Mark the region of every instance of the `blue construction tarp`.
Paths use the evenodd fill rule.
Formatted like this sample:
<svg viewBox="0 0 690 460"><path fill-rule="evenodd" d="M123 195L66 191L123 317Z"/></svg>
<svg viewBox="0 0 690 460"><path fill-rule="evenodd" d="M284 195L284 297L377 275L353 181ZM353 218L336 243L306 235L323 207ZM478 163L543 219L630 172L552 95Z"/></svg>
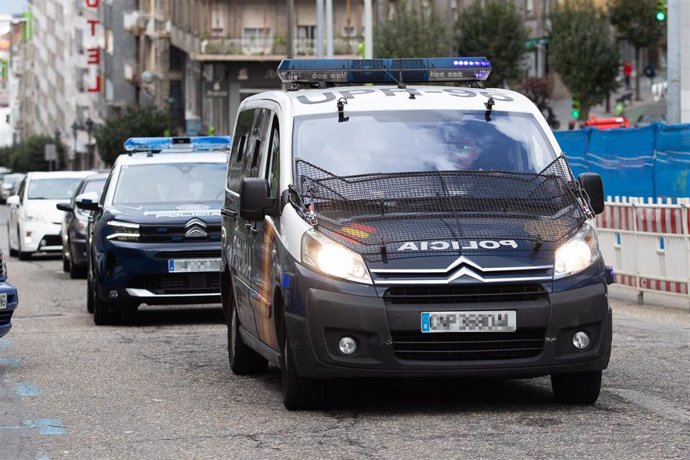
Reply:
<svg viewBox="0 0 690 460"><path fill-rule="evenodd" d="M594 128L588 128L576 131L560 131L554 133L576 176L584 171L595 172L602 176L606 195L615 196L654 197L690 197L690 124L672 125L653 124L642 128L601 130Z"/></svg>

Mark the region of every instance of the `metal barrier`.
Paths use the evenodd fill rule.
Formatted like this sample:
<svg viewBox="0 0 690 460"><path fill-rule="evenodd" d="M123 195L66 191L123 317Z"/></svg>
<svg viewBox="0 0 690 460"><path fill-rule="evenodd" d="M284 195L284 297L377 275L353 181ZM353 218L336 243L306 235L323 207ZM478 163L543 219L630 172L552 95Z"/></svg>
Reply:
<svg viewBox="0 0 690 460"><path fill-rule="evenodd" d="M597 231L603 256L606 263L614 267L615 281L618 285L638 290L638 303L643 303L645 291L688 297L690 280L690 236L689 225L690 199L686 198L678 199L657 200L625 197L608 198L604 212L597 217Z"/></svg>

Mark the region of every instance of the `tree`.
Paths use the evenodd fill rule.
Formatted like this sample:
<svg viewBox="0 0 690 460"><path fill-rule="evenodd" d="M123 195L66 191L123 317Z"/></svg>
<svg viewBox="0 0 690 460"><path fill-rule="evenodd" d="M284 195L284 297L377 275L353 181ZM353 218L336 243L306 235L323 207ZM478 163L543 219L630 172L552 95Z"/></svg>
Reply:
<svg viewBox="0 0 690 460"><path fill-rule="evenodd" d="M162 136L166 130L170 128L170 119L167 112L156 109L150 108L134 111L130 111L121 117L107 121L105 125L96 131L95 137L101 159L108 165L112 165L119 154L124 152L123 144L129 137L151 137Z"/></svg>
<svg viewBox="0 0 690 460"><path fill-rule="evenodd" d="M432 8L422 8L418 1L401 0L397 1L397 10L393 16L376 25L374 32L374 56L384 58L436 57L449 55L450 51L448 30L442 20L437 16Z"/></svg>
<svg viewBox="0 0 690 460"><path fill-rule="evenodd" d="M43 171L51 170L51 166L59 167L63 162L65 151L64 145L60 142L56 142L55 138L51 136L36 135L17 145L9 154L9 163L12 170L16 172ZM45 159L45 146L48 144L56 144L58 158L57 165L50 165Z"/></svg>
<svg viewBox="0 0 690 460"><path fill-rule="evenodd" d="M553 69L558 72L574 99L579 100L580 110L580 119L587 119L591 107L603 101L606 96L617 88L616 78L618 74L619 57L618 50L609 33L609 25L603 11L595 6L591 0L567 0L559 6L555 6L551 13L550 58Z"/></svg>
<svg viewBox="0 0 690 460"><path fill-rule="evenodd" d="M611 22L616 28L620 37L631 43L635 50L635 64L636 68L635 87L635 99L640 101L640 48L657 46L665 35L666 27L666 21L659 21L656 17L658 0L613 0L609 8Z"/></svg>
<svg viewBox="0 0 690 460"><path fill-rule="evenodd" d="M522 63L525 50L524 45L529 36L529 30L524 24L524 19L517 10L513 2L507 2L500 0L490 0L486 3L475 1L461 14L456 24L456 44L460 55L467 56L486 56L492 64L492 72L487 82L489 86L502 86L522 80L524 71Z"/></svg>

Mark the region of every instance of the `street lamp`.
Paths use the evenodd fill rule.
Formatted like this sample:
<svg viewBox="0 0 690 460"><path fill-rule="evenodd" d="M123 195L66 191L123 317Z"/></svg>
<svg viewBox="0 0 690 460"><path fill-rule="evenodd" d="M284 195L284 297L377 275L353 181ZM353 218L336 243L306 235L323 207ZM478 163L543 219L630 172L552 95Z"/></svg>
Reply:
<svg viewBox="0 0 690 460"><path fill-rule="evenodd" d="M73 146L72 163L71 167L74 167L74 163L77 158L77 131L83 127L76 120L72 123L71 127L73 135Z"/></svg>
<svg viewBox="0 0 690 460"><path fill-rule="evenodd" d="M90 166L92 159L93 152L92 143L92 134L95 122L89 117L85 120L85 126L87 131L88 137L88 155L89 153L88 165ZM86 169L86 163L83 169Z"/></svg>

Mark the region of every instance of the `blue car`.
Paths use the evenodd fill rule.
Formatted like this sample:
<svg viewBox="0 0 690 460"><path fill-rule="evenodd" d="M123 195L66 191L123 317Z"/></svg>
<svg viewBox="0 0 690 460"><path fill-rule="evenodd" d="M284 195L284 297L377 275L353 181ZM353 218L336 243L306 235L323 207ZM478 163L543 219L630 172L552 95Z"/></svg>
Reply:
<svg viewBox="0 0 690 460"><path fill-rule="evenodd" d="M220 303L221 210L225 189L226 166L230 143L229 137L192 138L133 138L124 143L127 153L117 158L100 197L94 192L80 194L75 203L78 208L93 211L87 232L87 309L94 314L94 322L98 325L118 323L122 312L134 313L140 304L155 305Z"/></svg>
<svg viewBox="0 0 690 460"><path fill-rule="evenodd" d="M0 337L5 336L10 330L12 325L11 320L13 314L18 304L18 298L17 289L12 285L7 282L7 264L1 250L0 252Z"/></svg>

